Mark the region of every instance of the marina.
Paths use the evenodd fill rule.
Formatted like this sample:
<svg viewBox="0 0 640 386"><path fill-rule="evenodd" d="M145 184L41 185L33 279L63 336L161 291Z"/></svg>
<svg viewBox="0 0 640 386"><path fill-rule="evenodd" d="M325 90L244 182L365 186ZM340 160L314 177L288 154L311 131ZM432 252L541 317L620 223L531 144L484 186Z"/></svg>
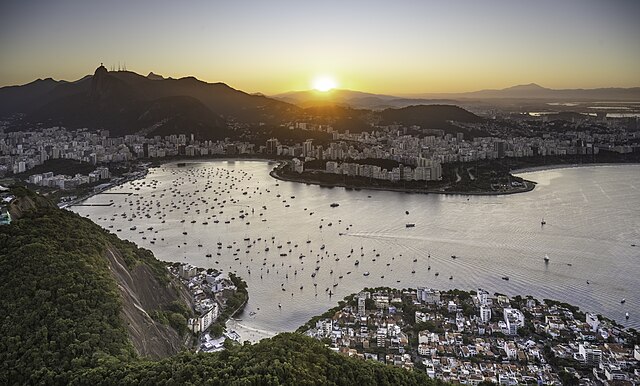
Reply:
<svg viewBox="0 0 640 386"><path fill-rule="evenodd" d="M524 178L539 182L534 192L505 196L412 195L395 192L335 189L276 180L268 175L276 163L260 161L208 161L166 165L151 169L145 178L112 188L108 193L131 193L110 196L113 206L75 206L71 209L119 235L153 251L159 259L236 272L248 283L249 303L233 326L247 341L282 331L290 331L332 306L344 296L367 287L389 286L401 288L427 286L442 289L459 288L471 290L479 287L506 294L524 294L572 302L584 310L603 314L635 329L640 323L633 311L626 320L626 313L640 307L638 249L631 246L640 240L640 213L634 204L640 201L640 167L635 165L551 170L522 174ZM108 201L99 194L84 201L86 205ZM547 223L541 227L541 215Z"/></svg>

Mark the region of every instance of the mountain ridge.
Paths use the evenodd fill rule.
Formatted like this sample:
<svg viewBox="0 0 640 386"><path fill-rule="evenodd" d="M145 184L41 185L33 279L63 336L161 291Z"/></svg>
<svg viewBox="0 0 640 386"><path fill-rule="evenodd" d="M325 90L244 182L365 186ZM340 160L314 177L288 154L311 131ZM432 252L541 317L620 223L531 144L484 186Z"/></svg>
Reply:
<svg viewBox="0 0 640 386"><path fill-rule="evenodd" d="M28 120L35 122L45 122L73 127L87 127L111 130L116 135L134 134L142 131L148 135L161 135L194 132L202 139L221 139L229 135L229 119L251 123L280 121L284 117L293 116L301 111L298 107L262 96L252 95L235 89L224 83L209 83L190 77L176 79L157 76L145 76L129 71L109 71L103 66L99 66L94 73L72 82L50 80L39 80L20 86L9 86L0 88L0 115L25 114ZM157 108L169 105L168 109Z"/></svg>
<svg viewBox="0 0 640 386"><path fill-rule="evenodd" d="M627 100L640 101L640 87L624 88L617 87L586 89L553 89L542 86L536 83L529 83L516 85L501 89L486 89L475 91L456 93L424 93L400 95L377 94L345 89L335 89L325 92L314 90L303 90L293 91L272 95L271 97L305 108L325 104L339 104L356 108L364 108L376 110L381 110L387 108L400 108L419 104L426 105L447 103L452 104L477 100L484 101L498 99L515 99L534 100L547 99L551 100L566 99L588 101L592 101L605 99L626 101Z"/></svg>
<svg viewBox="0 0 640 386"><path fill-rule="evenodd" d="M229 126L232 121L255 126L266 123L276 128L286 122L299 120L324 125L331 125L341 131L359 132L371 130L371 125L384 120L385 110L401 108L414 105L429 105L438 106L431 109L418 109L410 112L421 111L435 116L419 120L414 116L405 116L410 110L385 113L393 115L395 124L417 124L411 122L422 121L426 129L457 130L449 121L476 122L476 117L442 105L456 102L449 100L434 100L396 99L392 96L360 92L335 90L327 94L317 93L317 98L325 98L322 103L312 103L304 108L259 94L250 94L233 88L223 82L208 83L191 76L178 79L168 78L150 72L147 76L128 71L109 71L103 66L99 66L94 73L72 82L58 81L52 79L40 80L24 85L0 88L0 115L26 114L24 127L28 129L31 123L43 123L74 128L109 129L113 136L135 134L148 136L193 133L199 139L221 139L237 135ZM338 103L325 97L340 94L346 103ZM351 107L354 101L361 105L375 106L374 110Z"/></svg>

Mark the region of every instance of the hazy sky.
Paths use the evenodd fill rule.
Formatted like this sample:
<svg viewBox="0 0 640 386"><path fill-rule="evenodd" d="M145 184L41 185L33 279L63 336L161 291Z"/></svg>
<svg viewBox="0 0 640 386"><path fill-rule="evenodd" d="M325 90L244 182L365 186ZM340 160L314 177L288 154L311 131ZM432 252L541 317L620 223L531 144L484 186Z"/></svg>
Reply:
<svg viewBox="0 0 640 386"><path fill-rule="evenodd" d="M226 1L46 0L0 0L0 85L22 84L40 78L75 80L94 71L101 61L108 67L126 62L127 69L146 75L150 71L172 77L193 76L211 82L221 81L248 92L276 93L309 88L313 79L322 75L333 77L340 87L382 93L457 92L535 82L553 88L632 87L640 84L640 0L470 0L412 1L388 0L338 1L230 0Z"/></svg>

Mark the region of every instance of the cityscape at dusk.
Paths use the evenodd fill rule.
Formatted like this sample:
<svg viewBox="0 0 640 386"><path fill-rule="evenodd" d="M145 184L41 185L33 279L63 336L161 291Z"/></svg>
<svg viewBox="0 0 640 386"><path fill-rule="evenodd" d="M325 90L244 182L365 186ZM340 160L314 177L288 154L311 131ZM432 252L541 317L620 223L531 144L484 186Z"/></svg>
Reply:
<svg viewBox="0 0 640 386"><path fill-rule="evenodd" d="M0 4L0 285L0 385L552 385L611 386L640 384L640 23L640 2L630 0L342 1L132 1L28 0Z"/></svg>

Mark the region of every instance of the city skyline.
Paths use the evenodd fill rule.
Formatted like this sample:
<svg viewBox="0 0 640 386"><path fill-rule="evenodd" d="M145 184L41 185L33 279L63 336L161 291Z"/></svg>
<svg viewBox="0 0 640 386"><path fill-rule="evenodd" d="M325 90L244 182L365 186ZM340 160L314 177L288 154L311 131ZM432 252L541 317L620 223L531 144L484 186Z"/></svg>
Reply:
<svg viewBox="0 0 640 386"><path fill-rule="evenodd" d="M536 83L554 89L640 86L636 67L640 60L640 50L636 43L640 28L633 20L640 10L636 2L619 0L611 2L583 1L520 3L497 1L448 4L407 1L397 5L374 2L298 4L286 1L264 4L249 1L238 4L192 2L187 5L139 1L132 4L64 1L53 4L36 1L5 5L0 20L0 47L9 54L0 59L0 86L16 85L47 77L72 81L89 74L101 61L108 68L126 65L127 69L142 74L151 72L174 78L190 76L209 82L223 82L243 91L272 94L318 87L318 79L324 79L322 86L390 94L465 92L486 89L498 89L520 84Z"/></svg>

